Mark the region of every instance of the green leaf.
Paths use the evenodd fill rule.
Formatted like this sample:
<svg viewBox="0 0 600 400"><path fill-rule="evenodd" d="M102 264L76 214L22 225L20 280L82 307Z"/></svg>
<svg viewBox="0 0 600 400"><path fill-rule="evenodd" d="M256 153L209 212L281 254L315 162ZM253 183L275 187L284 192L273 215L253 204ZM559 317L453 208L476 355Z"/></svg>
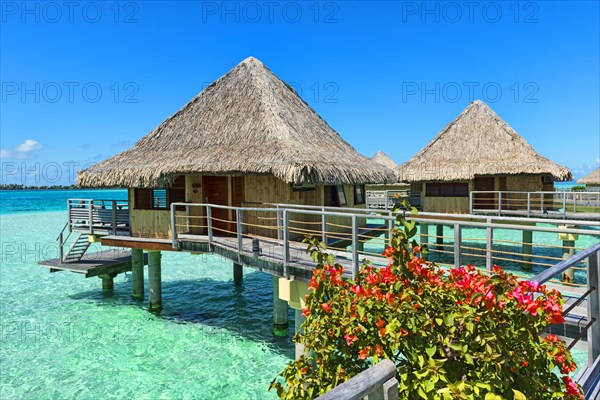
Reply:
<svg viewBox="0 0 600 400"><path fill-rule="evenodd" d="M512 389L514 394L514 399L517 400L527 400L527 397L521 392L515 389Z"/></svg>
<svg viewBox="0 0 600 400"><path fill-rule="evenodd" d="M435 354L437 349L436 346L433 346L426 349L426 353L430 356L428 357L433 357Z"/></svg>

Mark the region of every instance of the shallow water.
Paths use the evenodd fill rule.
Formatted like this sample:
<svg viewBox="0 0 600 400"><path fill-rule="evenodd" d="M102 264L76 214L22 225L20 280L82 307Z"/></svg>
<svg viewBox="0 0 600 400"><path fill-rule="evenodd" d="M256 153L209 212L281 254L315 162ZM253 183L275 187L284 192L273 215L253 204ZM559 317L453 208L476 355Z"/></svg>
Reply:
<svg viewBox="0 0 600 400"><path fill-rule="evenodd" d="M66 221L66 211L45 211L66 203L66 198L90 196L79 192L60 191L32 193L18 192L16 200L3 193L0 198L0 229L2 256L0 271L0 364L2 368L0 380L0 399L28 398L45 399L69 398L96 399L100 396L111 398L269 399L277 396L267 392L269 383L293 357L293 344L290 338L275 338L272 334L272 277L246 268L243 286L237 289L232 283L232 263L213 256L195 256L165 252L162 261L164 310L157 316L144 309L148 301L138 302L130 299L131 285L128 274L116 277L114 296L103 296L100 279L64 272L52 274L35 264L39 259L56 257L55 237ZM125 198L127 193L103 193L105 198ZM293 313L289 319L293 327Z"/></svg>
<svg viewBox="0 0 600 400"><path fill-rule="evenodd" d="M163 309L159 316L146 311L147 298L142 302L131 300L130 275L119 275L115 280L115 290L112 296L103 295L99 278L85 279L80 275L65 272L50 274L47 269L37 266L37 260L57 257L55 237L66 221L65 205L68 198L127 199L126 191L0 191L0 233L1 249L0 282L0 399L32 398L37 399L76 398L80 399L115 398L157 399L268 399L277 397L267 391L269 383L294 356L293 344L290 338L275 338L272 334L272 277L251 269L244 269L244 284L238 288L232 284L232 262L213 256L165 252L162 259ZM555 242L555 235L534 236L534 242ZM463 237L481 237L484 231L466 230ZM586 361L586 353L575 351L579 363ZM366 245L366 251L382 251L376 245ZM576 245L586 246L594 238L584 239ZM505 237L519 239L519 233L507 233ZM446 228L443 235L452 236L451 228ZM293 327L293 315L290 309L289 321Z"/></svg>

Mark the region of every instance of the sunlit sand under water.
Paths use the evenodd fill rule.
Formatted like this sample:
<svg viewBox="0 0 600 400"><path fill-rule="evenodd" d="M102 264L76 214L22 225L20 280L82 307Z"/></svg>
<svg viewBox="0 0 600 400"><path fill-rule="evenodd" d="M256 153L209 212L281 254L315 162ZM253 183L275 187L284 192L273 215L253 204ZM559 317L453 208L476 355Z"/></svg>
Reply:
<svg viewBox="0 0 600 400"><path fill-rule="evenodd" d="M251 269L244 269L244 283L240 289L232 284L232 262L213 256L164 252L162 262L163 292L163 311L156 315L145 310L147 299L141 302L130 299L131 285L129 275L119 275L115 280L114 295L108 296L102 293L100 279L64 272L52 274L36 264L38 260L56 257L55 237L66 222L66 198L83 197L125 199L126 191L29 191L0 193L0 233L2 253L0 275L0 399L67 399L129 398L144 399L267 399L278 397L267 390L269 383L294 356L292 338L275 338L272 333L272 277ZM585 352L576 352L577 361L586 362ZM293 314L290 309L289 320L293 328Z"/></svg>

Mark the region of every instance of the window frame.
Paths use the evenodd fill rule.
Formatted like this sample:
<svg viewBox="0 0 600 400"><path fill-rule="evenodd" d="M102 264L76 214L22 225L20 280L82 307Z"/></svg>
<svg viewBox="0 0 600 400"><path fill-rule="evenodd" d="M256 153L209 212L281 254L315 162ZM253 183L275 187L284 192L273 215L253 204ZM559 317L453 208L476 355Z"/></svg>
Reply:
<svg viewBox="0 0 600 400"><path fill-rule="evenodd" d="M426 182L425 195L427 197L469 197L469 186L468 182Z"/></svg>
<svg viewBox="0 0 600 400"><path fill-rule="evenodd" d="M366 204L366 194L365 185L359 184L355 184L354 187L354 203L355 205L359 205ZM359 199L360 196L360 201Z"/></svg>

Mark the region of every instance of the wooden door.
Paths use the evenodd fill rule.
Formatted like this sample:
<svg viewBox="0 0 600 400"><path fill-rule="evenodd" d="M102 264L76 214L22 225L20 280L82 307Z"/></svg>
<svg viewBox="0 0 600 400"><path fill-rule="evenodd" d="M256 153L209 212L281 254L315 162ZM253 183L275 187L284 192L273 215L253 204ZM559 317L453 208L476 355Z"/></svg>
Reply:
<svg viewBox="0 0 600 400"><path fill-rule="evenodd" d="M229 205L229 201L228 178L220 176L203 176L203 185L205 200L208 203L218 205ZM212 215L211 220L214 236L225 236L235 232L235 225L231 223L230 214L229 209L212 208Z"/></svg>
<svg viewBox="0 0 600 400"><path fill-rule="evenodd" d="M496 209L495 193L481 193L479 194L475 194L473 200L473 209ZM474 182L474 191L494 191L494 177L475 177Z"/></svg>

